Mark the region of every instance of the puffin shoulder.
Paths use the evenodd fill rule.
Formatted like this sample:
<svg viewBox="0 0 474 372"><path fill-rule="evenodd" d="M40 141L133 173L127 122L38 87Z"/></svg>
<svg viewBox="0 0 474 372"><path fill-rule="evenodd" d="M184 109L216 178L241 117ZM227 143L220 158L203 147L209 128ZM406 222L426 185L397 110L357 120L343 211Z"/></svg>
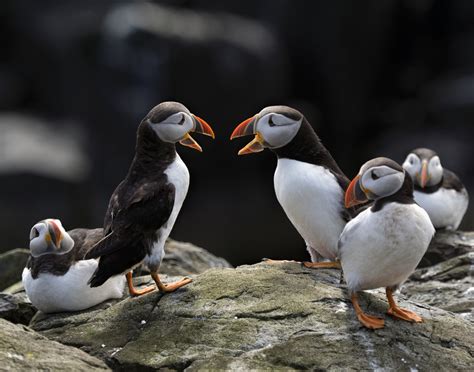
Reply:
<svg viewBox="0 0 474 372"><path fill-rule="evenodd" d="M446 189L453 189L459 192L461 192L466 189L465 188L464 186L457 175L453 172L447 169L444 169L443 176L442 187Z"/></svg>

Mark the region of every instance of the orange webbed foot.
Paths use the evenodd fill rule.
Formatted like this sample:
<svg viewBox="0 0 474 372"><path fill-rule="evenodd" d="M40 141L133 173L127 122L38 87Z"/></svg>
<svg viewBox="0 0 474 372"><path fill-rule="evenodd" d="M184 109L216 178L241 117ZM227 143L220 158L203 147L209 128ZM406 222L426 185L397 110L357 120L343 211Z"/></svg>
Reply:
<svg viewBox="0 0 474 372"><path fill-rule="evenodd" d="M384 319L379 317L369 315L365 313L361 312L362 313L357 313L357 315L358 319L363 326L370 329L379 329L384 328Z"/></svg>
<svg viewBox="0 0 474 372"><path fill-rule="evenodd" d="M423 320L420 316L413 312L409 310L398 307L391 307L387 310L387 314L388 314L396 318L407 321L412 322L418 323L423 322Z"/></svg>
<svg viewBox="0 0 474 372"><path fill-rule="evenodd" d="M165 284L162 283L157 273L152 273L151 275L161 293L168 293L176 291L177 289L190 283L193 281L191 278L184 278L176 282Z"/></svg>

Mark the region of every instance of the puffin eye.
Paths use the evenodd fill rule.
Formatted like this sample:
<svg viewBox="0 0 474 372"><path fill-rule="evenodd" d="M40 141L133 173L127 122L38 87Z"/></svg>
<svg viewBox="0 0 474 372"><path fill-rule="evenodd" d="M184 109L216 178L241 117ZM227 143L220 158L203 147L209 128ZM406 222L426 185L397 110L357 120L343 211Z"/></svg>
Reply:
<svg viewBox="0 0 474 372"><path fill-rule="evenodd" d="M183 125L185 120L184 113L182 116L181 114L181 119L179 123L177 124L179 125Z"/></svg>
<svg viewBox="0 0 474 372"><path fill-rule="evenodd" d="M275 125L275 123L273 121L273 117L272 114L269 118L268 123L270 127L276 126Z"/></svg>
<svg viewBox="0 0 474 372"><path fill-rule="evenodd" d="M414 163L414 159L412 157L409 159L409 162L412 166Z"/></svg>
<svg viewBox="0 0 474 372"><path fill-rule="evenodd" d="M37 229L35 228L32 229L31 239L37 238L39 235L39 233Z"/></svg>
<svg viewBox="0 0 474 372"><path fill-rule="evenodd" d="M375 172L376 171L372 171L371 174L371 178L374 180L376 180L380 178Z"/></svg>

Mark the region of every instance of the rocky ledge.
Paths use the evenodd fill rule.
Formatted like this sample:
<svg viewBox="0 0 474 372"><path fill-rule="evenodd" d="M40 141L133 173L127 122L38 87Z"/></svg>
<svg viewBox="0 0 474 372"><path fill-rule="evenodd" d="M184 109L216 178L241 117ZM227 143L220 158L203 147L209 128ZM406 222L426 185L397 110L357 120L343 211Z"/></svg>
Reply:
<svg viewBox="0 0 474 372"><path fill-rule="evenodd" d="M38 342L58 342L78 352L86 352L92 360L85 363L105 362L113 370L198 369L281 369L354 370L369 369L420 370L462 370L471 368L474 362L474 325L471 320L472 304L468 299L472 292L471 254L466 252L445 262L418 270L398 298L400 305L416 311L425 318L424 324L412 324L386 317L386 326L383 330L372 331L362 328L354 314L338 271L307 269L296 263L289 263L273 265L265 263L239 267L235 269L223 267L229 265L204 251L215 264L208 265L209 269L194 277L194 282L172 294L162 295L156 292L140 297L108 302L83 312L46 315L39 313L33 318L27 331L38 338ZM376 290L361 296L363 307L372 313L382 314L386 311L387 303L382 291ZM4 352L4 341L0 341L0 359L17 360ZM37 343L32 341L24 345L15 355L26 356L28 344ZM176 245L176 255L180 252L182 246ZM11 327L20 327L4 321ZM176 268L181 266L176 258ZM176 277L165 277L166 281Z"/></svg>

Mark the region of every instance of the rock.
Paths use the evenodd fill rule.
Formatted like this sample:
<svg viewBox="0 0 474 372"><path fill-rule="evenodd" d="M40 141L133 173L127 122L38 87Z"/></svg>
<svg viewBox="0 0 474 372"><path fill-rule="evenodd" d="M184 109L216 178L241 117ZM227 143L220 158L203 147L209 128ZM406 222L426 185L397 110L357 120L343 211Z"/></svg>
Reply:
<svg viewBox="0 0 474 372"><path fill-rule="evenodd" d="M29 250L20 248L11 250L0 255L0 290L2 290L21 280L21 274L25 266L29 256Z"/></svg>
<svg viewBox="0 0 474 372"><path fill-rule="evenodd" d="M54 341L51 341L28 328L23 326L18 326L0 318L0 365L2 370L9 371L22 371L26 370L43 371L84 371L109 370L103 362L96 358L89 355L82 351L72 347L66 346Z"/></svg>
<svg viewBox="0 0 474 372"><path fill-rule="evenodd" d="M164 274L177 276L182 275L190 275L203 273L205 271L212 268L228 268L232 267L224 258L217 257L206 250L190 243L180 242L170 239L168 239L165 246L165 250L166 254L163 260L162 266L160 268L160 272Z"/></svg>
<svg viewBox="0 0 474 372"><path fill-rule="evenodd" d="M296 263L290 263L273 265L262 263L233 269L211 269L196 277L194 282L172 294L162 295L155 292L138 298L127 298L105 309L39 317L32 320L32 327L47 337L82 349L104 360L115 370L170 369L277 369L352 370L381 369L392 370L458 370L471 368L474 362L473 353L474 324L446 311L400 299L400 305L414 310L424 317L425 323L415 324L394 320L386 316L386 328L374 332L361 327L352 309L338 271L307 269ZM383 314L388 305L381 290L361 295L362 306L372 313Z"/></svg>
<svg viewBox="0 0 474 372"><path fill-rule="evenodd" d="M468 319L474 321L474 279L473 275L474 259L474 251L451 259L431 267L417 270L403 288L403 292L411 300L416 302L438 307L445 310L455 312Z"/></svg>
<svg viewBox="0 0 474 372"><path fill-rule="evenodd" d="M19 323L23 324L28 325L30 321L33 317L37 310L33 306L29 300L24 292L14 295L4 293L0 293L0 317L14 323Z"/></svg>
<svg viewBox="0 0 474 372"><path fill-rule="evenodd" d="M466 253L474 251L474 232L450 231L438 231L432 241L427 252L418 266L420 268L431 266L447 260L454 257L462 255Z"/></svg>

